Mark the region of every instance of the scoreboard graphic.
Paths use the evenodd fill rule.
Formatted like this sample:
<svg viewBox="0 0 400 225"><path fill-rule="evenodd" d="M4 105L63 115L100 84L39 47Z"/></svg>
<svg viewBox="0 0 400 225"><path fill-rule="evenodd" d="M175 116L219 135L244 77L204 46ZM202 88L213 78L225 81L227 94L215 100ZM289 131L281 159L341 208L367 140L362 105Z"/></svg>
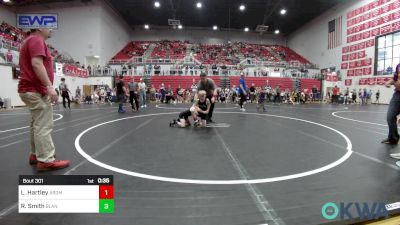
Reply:
<svg viewBox="0 0 400 225"><path fill-rule="evenodd" d="M41 176L35 175L19 175L18 197L19 201L18 206L19 213L106 213L114 213L114 196L113 175L107 175L45 175Z"/></svg>

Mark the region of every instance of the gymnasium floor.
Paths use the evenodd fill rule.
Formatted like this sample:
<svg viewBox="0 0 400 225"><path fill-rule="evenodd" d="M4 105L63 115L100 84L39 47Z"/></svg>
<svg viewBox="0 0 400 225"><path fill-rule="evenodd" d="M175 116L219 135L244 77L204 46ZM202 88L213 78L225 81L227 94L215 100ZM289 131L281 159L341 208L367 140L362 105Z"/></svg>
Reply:
<svg viewBox="0 0 400 225"><path fill-rule="evenodd" d="M28 121L27 109L20 109L0 112L0 175L1 179L0 198L0 225L59 224L180 225L224 225L277 224L298 225L332 223L321 216L321 207L328 202L382 202L389 203L400 202L399 169L388 153L399 151L399 147L380 144L381 139L386 138L387 130L385 119L387 106L381 105L338 105L334 106L315 104L290 106L286 105L269 105L267 113L257 113L254 105L248 105L248 110L243 114L233 104L216 105L213 127L202 129L193 127L182 129L169 127L168 122L189 105L152 105L141 112L116 113L116 106L82 105L71 110L54 109L55 124L53 136L59 159L70 159L72 164L69 168L45 174L86 175L93 174L114 175L115 201L115 213L110 215L88 214L17 214L17 199L18 175L28 175L38 173L28 164L29 142ZM355 221L337 221L332 224L348 224ZM96 164L109 166L117 172L106 169ZM95 159L95 163L89 162L87 158ZM143 178L151 174L153 179Z"/></svg>

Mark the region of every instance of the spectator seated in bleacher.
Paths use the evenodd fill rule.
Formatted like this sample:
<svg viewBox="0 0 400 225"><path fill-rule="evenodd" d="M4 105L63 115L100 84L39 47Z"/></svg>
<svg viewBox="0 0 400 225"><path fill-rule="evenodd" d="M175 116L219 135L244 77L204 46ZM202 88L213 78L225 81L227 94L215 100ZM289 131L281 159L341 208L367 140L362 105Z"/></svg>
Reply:
<svg viewBox="0 0 400 225"><path fill-rule="evenodd" d="M93 104L92 96L91 95L87 95L85 98L85 103L88 104Z"/></svg>
<svg viewBox="0 0 400 225"><path fill-rule="evenodd" d="M175 104L175 99L174 94L172 90L171 85L168 85L168 87L165 91L165 99L166 97L165 103L170 104L168 103L172 100Z"/></svg>

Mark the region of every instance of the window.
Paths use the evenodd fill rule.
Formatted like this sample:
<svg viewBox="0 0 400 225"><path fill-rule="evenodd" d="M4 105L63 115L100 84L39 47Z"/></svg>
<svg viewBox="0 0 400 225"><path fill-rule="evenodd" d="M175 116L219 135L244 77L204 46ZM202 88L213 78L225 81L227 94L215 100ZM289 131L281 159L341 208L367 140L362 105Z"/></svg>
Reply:
<svg viewBox="0 0 400 225"><path fill-rule="evenodd" d="M391 75L394 69L400 62L400 32L378 37L377 40L375 68L375 75Z"/></svg>

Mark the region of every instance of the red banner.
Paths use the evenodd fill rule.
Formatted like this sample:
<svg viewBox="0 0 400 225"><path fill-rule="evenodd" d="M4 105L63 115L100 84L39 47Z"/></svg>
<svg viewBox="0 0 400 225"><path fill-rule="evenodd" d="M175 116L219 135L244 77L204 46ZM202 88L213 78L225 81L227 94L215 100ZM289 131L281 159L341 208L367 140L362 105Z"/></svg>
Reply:
<svg viewBox="0 0 400 225"><path fill-rule="evenodd" d="M400 11L398 10L391 14L392 16L392 20L395 20L400 18Z"/></svg>
<svg viewBox="0 0 400 225"><path fill-rule="evenodd" d="M338 80L338 76L334 75L326 75L326 81L335 82L339 81Z"/></svg>
<svg viewBox="0 0 400 225"><path fill-rule="evenodd" d="M371 36L378 36L380 33L380 28L376 28L372 30L371 31Z"/></svg>
<svg viewBox="0 0 400 225"><path fill-rule="evenodd" d="M348 63L342 63L341 65L341 69L348 69L348 65L349 67Z"/></svg>
<svg viewBox="0 0 400 225"><path fill-rule="evenodd" d="M393 23L392 26L392 32L399 31L400 29L400 21Z"/></svg>
<svg viewBox="0 0 400 225"><path fill-rule="evenodd" d="M375 42L375 39L371 39L367 41L366 42L366 47L368 48L369 47L373 47Z"/></svg>
<svg viewBox="0 0 400 225"><path fill-rule="evenodd" d="M73 65L65 64L63 66L64 74L68 76L77 77L87 78L88 76L88 71L84 69L79 68Z"/></svg>
<svg viewBox="0 0 400 225"><path fill-rule="evenodd" d="M364 68L363 71L363 75L371 75L372 73L372 68L370 67L366 68Z"/></svg>
<svg viewBox="0 0 400 225"><path fill-rule="evenodd" d="M345 82L345 86L351 86L352 84L352 79L346 79Z"/></svg>
<svg viewBox="0 0 400 225"><path fill-rule="evenodd" d="M363 39L367 39L370 38L371 34L371 31L367 31L362 33L363 37Z"/></svg>
<svg viewBox="0 0 400 225"><path fill-rule="evenodd" d="M388 82L391 78L392 77L377 77L377 81L376 84L381 85L385 85L387 81Z"/></svg>
<svg viewBox="0 0 400 225"><path fill-rule="evenodd" d="M381 27L380 33L381 35L386 34L391 32L392 26L390 23L389 25L388 25Z"/></svg>
<svg viewBox="0 0 400 225"><path fill-rule="evenodd" d="M355 71L356 76L362 76L363 74L363 69L356 69L356 73Z"/></svg>
<svg viewBox="0 0 400 225"><path fill-rule="evenodd" d="M396 0L396 1L392 3L392 9L395 10L399 8L400 8L400 1L398 0Z"/></svg>
<svg viewBox="0 0 400 225"><path fill-rule="evenodd" d="M372 65L372 58L367 58L369 59L364 59L363 62L363 66L368 66Z"/></svg>
<svg viewBox="0 0 400 225"><path fill-rule="evenodd" d="M354 76L354 72L356 71L352 70L348 70L347 72L347 76L350 76L348 77L353 76Z"/></svg>
<svg viewBox="0 0 400 225"><path fill-rule="evenodd" d="M368 78L360 78L359 81L359 85L367 85L368 81Z"/></svg>
<svg viewBox="0 0 400 225"><path fill-rule="evenodd" d="M368 85L375 85L376 83L376 78L368 78Z"/></svg>

